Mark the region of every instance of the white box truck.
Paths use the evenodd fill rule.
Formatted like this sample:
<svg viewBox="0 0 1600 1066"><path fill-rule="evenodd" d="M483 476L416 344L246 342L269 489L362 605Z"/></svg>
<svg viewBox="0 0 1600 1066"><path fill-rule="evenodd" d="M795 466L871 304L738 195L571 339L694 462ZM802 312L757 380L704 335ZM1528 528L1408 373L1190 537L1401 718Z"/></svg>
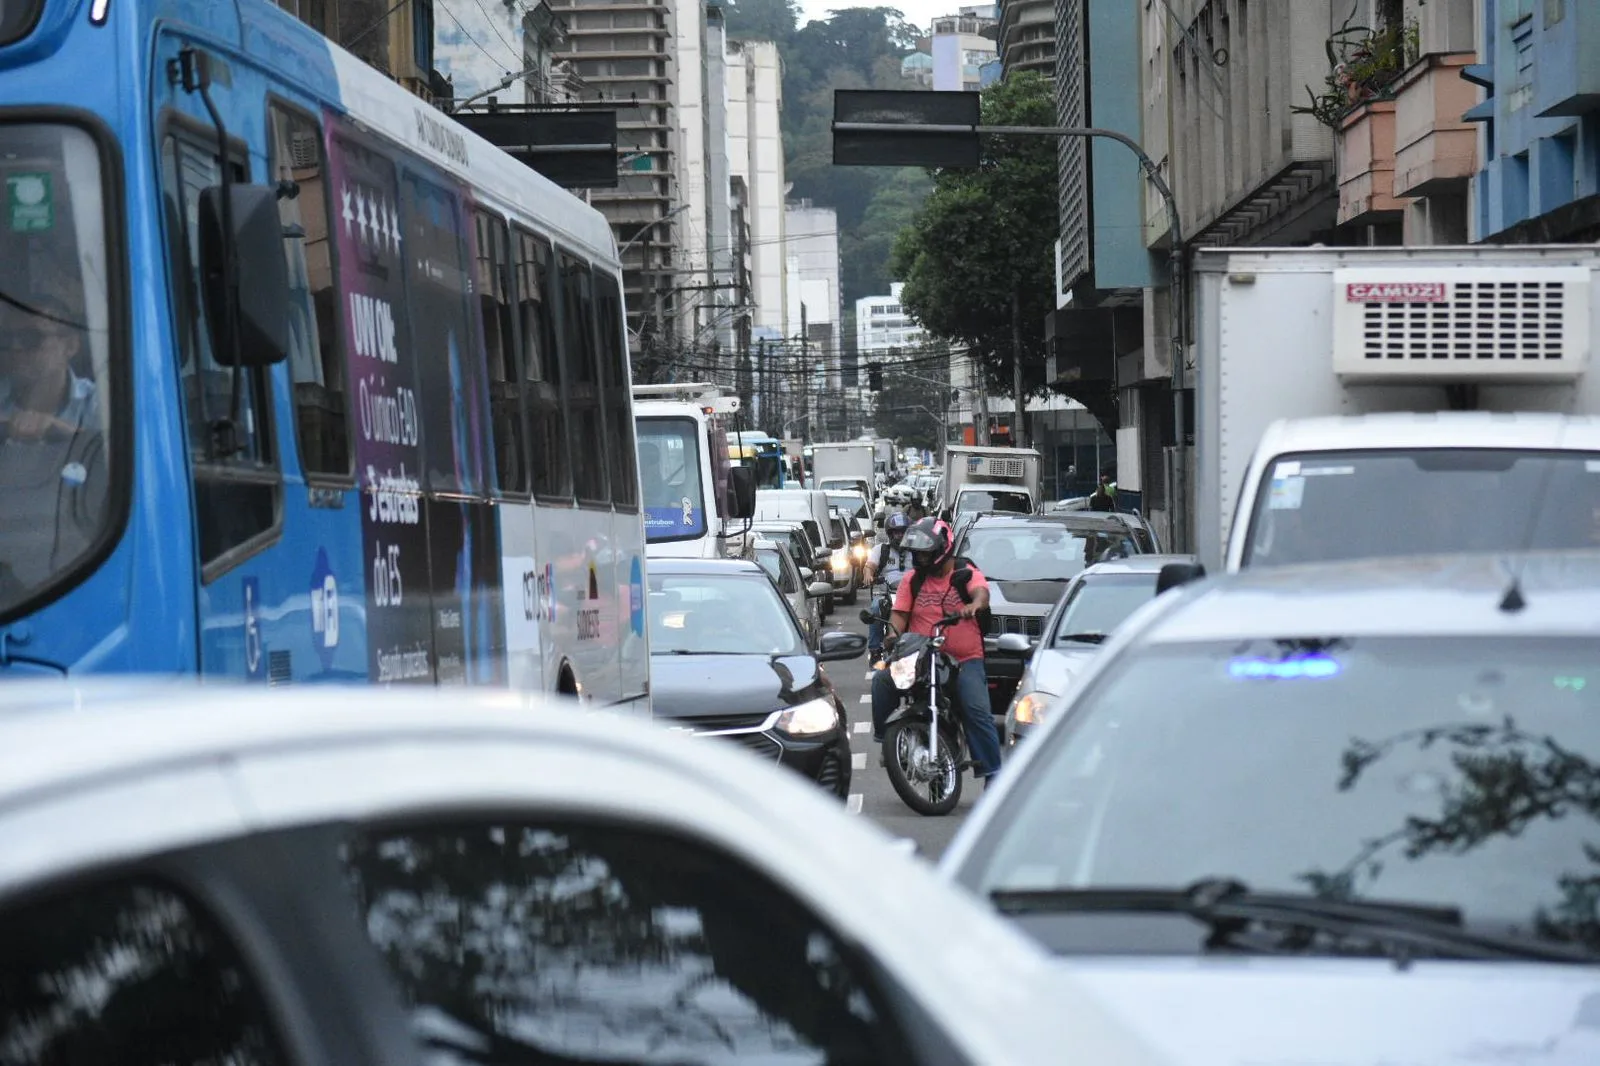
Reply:
<svg viewBox="0 0 1600 1066"><path fill-rule="evenodd" d="M813 444L812 449L812 478L816 490L848 491L860 492L870 503L876 499L875 483L875 445L871 440L849 442Z"/></svg>
<svg viewBox="0 0 1600 1066"><path fill-rule="evenodd" d="M1037 450L1021 448L953 445L946 448L943 477L940 488L943 506L958 518L965 513L992 511L1035 513L1041 508L1040 485L1041 456Z"/></svg>
<svg viewBox="0 0 1600 1066"><path fill-rule="evenodd" d="M1195 549L1211 569L1409 554L1600 547L1600 381L1589 368L1591 344L1600 333L1600 250L1590 246L1355 247L1197 251Z"/></svg>
<svg viewBox="0 0 1600 1066"><path fill-rule="evenodd" d="M707 382L633 386L635 423L647 558L717 558L746 554L744 534L755 511L756 490L754 470L730 465L729 428L739 408L740 399Z"/></svg>

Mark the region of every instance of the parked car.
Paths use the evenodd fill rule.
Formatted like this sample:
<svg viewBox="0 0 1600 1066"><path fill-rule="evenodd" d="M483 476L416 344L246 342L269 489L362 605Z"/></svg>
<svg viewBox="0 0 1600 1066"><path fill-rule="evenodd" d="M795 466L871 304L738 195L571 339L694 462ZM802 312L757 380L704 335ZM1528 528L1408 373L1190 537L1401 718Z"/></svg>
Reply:
<svg viewBox="0 0 1600 1066"><path fill-rule="evenodd" d="M755 560L767 573L789 604L801 626L808 647L815 649L821 632L819 602L831 592L831 584L816 579L811 568L797 566L786 544L763 536L754 539L753 550Z"/></svg>
<svg viewBox="0 0 1600 1066"><path fill-rule="evenodd" d="M1164 1051L1188 1062L1467 1063L1480 1058L1584 1066L1600 1057L1600 922L1593 889L1600 877L1600 684L1600 555L1430 557L1249 570L1158 595L1120 626L962 826L940 868L1060 956L1069 970L1108 993Z"/></svg>
<svg viewBox="0 0 1600 1066"><path fill-rule="evenodd" d="M764 760L789 767L842 799L848 795L852 766L847 714L821 663L860 658L866 653L866 637L848 632L824 632L814 650L809 646L792 611L759 564L738 560L665 560L653 561L647 577L647 603L651 648L651 697L655 719L731 741Z"/></svg>
<svg viewBox="0 0 1600 1066"><path fill-rule="evenodd" d="M1068 583L1064 595L1044 621L1041 637L1031 638L1009 633L998 638L998 649L1028 656L1025 668L1005 717L1004 741L1009 747L1028 734L1069 691L1075 680L1115 628L1156 595L1158 576L1169 563L1195 564L1194 555L1136 555L1128 558L1096 564L1083 570Z"/></svg>
<svg viewBox="0 0 1600 1066"><path fill-rule="evenodd" d="M807 787L720 746L676 737L647 724L477 689L304 687L147 686L122 680L104 686L10 683L0 697L0 1049L14 1066L126 1061L174 1066L250 1066L699 1062L974 1063L1033 1066L1067 1052L1086 1061L1155 1064L1144 1043L1029 943L918 861L894 853L882 832Z"/></svg>
<svg viewBox="0 0 1600 1066"><path fill-rule="evenodd" d="M992 709L996 715L1004 715L1024 670L1025 654L999 648L999 637L1008 633L1038 639L1046 616L1063 595L1068 582L1088 565L1108 559L1139 555L1139 544L1123 524L1080 513L1031 514L983 513L964 523L959 531L956 554L971 559L987 578L990 588L990 615L986 624L985 655Z"/></svg>

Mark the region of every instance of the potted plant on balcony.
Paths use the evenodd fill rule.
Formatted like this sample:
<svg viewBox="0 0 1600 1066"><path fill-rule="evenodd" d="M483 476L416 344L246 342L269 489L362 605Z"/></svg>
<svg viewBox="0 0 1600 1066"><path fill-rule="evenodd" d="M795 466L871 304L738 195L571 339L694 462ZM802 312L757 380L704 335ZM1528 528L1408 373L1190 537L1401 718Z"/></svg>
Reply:
<svg viewBox="0 0 1600 1066"><path fill-rule="evenodd" d="M1403 23L1396 13L1377 28L1352 25L1355 10L1325 43L1330 70L1321 93L1307 86L1310 105L1293 107L1295 113L1310 114L1318 121L1336 130L1349 113L1371 100L1389 98L1393 85L1419 53L1418 29L1415 23Z"/></svg>

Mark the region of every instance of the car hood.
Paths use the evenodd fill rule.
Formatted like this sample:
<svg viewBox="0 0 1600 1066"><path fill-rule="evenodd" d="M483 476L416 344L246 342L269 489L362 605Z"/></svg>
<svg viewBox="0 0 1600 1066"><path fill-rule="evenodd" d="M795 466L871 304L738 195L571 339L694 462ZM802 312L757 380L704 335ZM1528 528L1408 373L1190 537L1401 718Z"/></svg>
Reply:
<svg viewBox="0 0 1600 1066"><path fill-rule="evenodd" d="M1100 997L1104 1005L1174 1061L1189 1066L1399 1066L1592 1066L1600 1061L1600 967L1474 962L1415 962L1405 971L1384 960L1253 959L1074 959L1061 966Z"/></svg>
<svg viewBox="0 0 1600 1066"><path fill-rule="evenodd" d="M1030 688L1058 695L1064 694L1072 683L1098 651L1099 645L1084 644L1080 646L1054 647L1037 650L1030 661L1028 675L1031 680Z"/></svg>
<svg viewBox="0 0 1600 1066"><path fill-rule="evenodd" d="M992 612L1017 615L1046 614L1062 596L1067 586L1067 581L1002 581L988 579Z"/></svg>
<svg viewBox="0 0 1600 1066"><path fill-rule="evenodd" d="M764 713L801 703L830 691L816 659L808 655L776 656L750 655L684 655L662 654L651 657L650 687L654 717L684 720L752 713Z"/></svg>

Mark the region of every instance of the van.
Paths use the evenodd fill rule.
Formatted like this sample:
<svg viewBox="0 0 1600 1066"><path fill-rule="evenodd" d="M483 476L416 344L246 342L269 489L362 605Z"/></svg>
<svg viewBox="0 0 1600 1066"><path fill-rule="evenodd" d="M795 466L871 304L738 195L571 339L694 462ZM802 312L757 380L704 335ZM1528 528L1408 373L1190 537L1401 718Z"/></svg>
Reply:
<svg viewBox="0 0 1600 1066"><path fill-rule="evenodd" d="M834 514L826 493L818 490L794 489L769 490L764 488L756 493L756 521L789 520L800 521L814 539L826 545L830 552L826 577L847 602L853 600L855 593L855 574L850 555L848 537L842 518Z"/></svg>

